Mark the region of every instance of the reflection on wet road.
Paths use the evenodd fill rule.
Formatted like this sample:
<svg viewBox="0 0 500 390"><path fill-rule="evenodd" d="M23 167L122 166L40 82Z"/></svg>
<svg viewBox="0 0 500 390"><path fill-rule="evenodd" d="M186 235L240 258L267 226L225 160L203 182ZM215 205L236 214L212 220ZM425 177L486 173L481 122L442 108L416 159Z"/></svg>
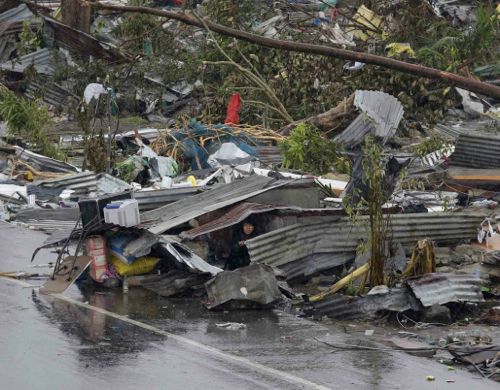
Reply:
<svg viewBox="0 0 500 390"><path fill-rule="evenodd" d="M437 389L448 387L455 389L496 388L497 384L463 371L448 372L446 367L430 360L414 357L400 353L347 351L332 354L331 349L315 340L325 338L345 343L370 342L361 332L351 333L345 325L325 326L281 312L209 312L196 300L165 299L143 289L135 288L125 295L120 291L81 291L74 286L64 294L69 300L39 295L37 290L0 278L0 371L3 389L133 389L137 388L164 389L217 389L308 388L317 385L337 389ZM0 261L1 269L21 269L28 265L31 247L35 246L45 237L33 233L29 234L8 228L11 236L21 235L25 245L0 249L10 255ZM229 321L247 324L244 330L227 330L216 327L217 323ZM427 375L436 376L435 383L424 380ZM6 233L6 227L0 225L0 234ZM446 379L454 379L455 383L446 385ZM276 375L275 369L289 376ZM91 307L86 307L78 302L87 302Z"/></svg>

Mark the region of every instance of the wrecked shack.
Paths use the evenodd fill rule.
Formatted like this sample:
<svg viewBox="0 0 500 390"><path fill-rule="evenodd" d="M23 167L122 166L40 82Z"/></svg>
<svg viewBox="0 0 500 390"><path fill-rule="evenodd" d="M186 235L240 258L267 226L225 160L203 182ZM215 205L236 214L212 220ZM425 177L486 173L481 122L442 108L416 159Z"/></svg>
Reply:
<svg viewBox="0 0 500 390"><path fill-rule="evenodd" d="M221 313L255 310L277 311L313 321L329 322L376 321L414 331L458 324L499 324L499 226L496 217L500 191L500 164L498 60L499 7L458 2L339 3L329 1L227 2L223 0L126 3L74 1L56 3L0 2L0 222L44 233L47 240L33 252L32 264L41 253L53 252L53 259L39 289L40 295L55 296L71 289L111 292L128 297L141 290L163 299L184 299L203 305L203 309ZM407 352L446 352L458 364L469 365L482 376L499 381L498 341L450 338L416 347L402 347L393 340L392 348ZM28 271L8 272L1 276L30 279ZM227 322L220 329L243 330L246 324ZM414 26L421 26L427 37L420 39ZM342 351L341 345L324 343Z"/></svg>

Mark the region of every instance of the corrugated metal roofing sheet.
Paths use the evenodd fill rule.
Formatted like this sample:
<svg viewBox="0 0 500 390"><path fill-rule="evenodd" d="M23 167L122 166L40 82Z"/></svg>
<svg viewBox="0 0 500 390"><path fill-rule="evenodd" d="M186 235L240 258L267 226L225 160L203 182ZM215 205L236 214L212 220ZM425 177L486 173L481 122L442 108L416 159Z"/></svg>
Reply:
<svg viewBox="0 0 500 390"><path fill-rule="evenodd" d="M33 99L38 96L42 96L43 100L47 103L53 105L57 107L63 107L67 105L70 98L74 98L70 93L61 86L57 84L51 83L48 85L44 85L38 80L30 80L26 88L25 96L31 99Z"/></svg>
<svg viewBox="0 0 500 390"><path fill-rule="evenodd" d="M198 256L187 247L179 242L172 241L165 237L163 237L161 243L162 246L179 262L184 264L193 270L203 273L208 273L214 276L222 271L222 269L218 267L211 265L204 260Z"/></svg>
<svg viewBox="0 0 500 390"><path fill-rule="evenodd" d="M352 252L329 254L328 253L316 254L279 266L280 269L285 272L287 280L300 279L307 279L319 273L331 270L338 267L342 267L355 260L356 254L354 251Z"/></svg>
<svg viewBox="0 0 500 390"><path fill-rule="evenodd" d="M258 153L258 158L261 163L266 164L281 164L283 160L283 156L281 155L281 151L279 147L275 146L256 146L255 148Z"/></svg>
<svg viewBox="0 0 500 390"><path fill-rule="evenodd" d="M16 223L23 224L31 228L46 231L55 231L73 229L79 219L80 215L79 209L75 208L45 209L25 209L18 212L16 216Z"/></svg>
<svg viewBox="0 0 500 390"><path fill-rule="evenodd" d="M484 299L481 290L482 282L480 277L472 274L435 273L424 275L416 279L411 279L406 282L413 292L416 297L420 300L424 307L429 307L435 304L440 305L451 302L482 302Z"/></svg>
<svg viewBox="0 0 500 390"><path fill-rule="evenodd" d="M440 136L451 141L456 140L460 135L465 134L486 133L493 132L491 134L498 133L498 124L496 124L496 132L495 129L495 123L490 120L478 119L475 119L462 121L464 120L449 121L445 123L437 124L435 125L434 130L438 132Z"/></svg>
<svg viewBox="0 0 500 390"><path fill-rule="evenodd" d="M391 201L392 202L405 207L411 204L419 203L423 204L427 207L442 206L448 205L447 206L451 207L456 205L458 201L458 192L434 191L417 191L419 190L409 191L404 190L393 193Z"/></svg>
<svg viewBox="0 0 500 390"><path fill-rule="evenodd" d="M24 149L18 146L14 146L16 153L17 158L32 165L34 164L38 167L40 171L46 172L50 172L71 173L78 172L77 168L71 165L55 159L35 153L26 149Z"/></svg>
<svg viewBox="0 0 500 390"><path fill-rule="evenodd" d="M34 16L26 4L21 4L14 8L8 10L0 14L0 23L9 22L23 22L21 21L29 20Z"/></svg>
<svg viewBox="0 0 500 390"><path fill-rule="evenodd" d="M251 261L277 266L289 263L317 253L343 253L355 251L359 244L368 239L368 216L362 216L355 225L348 217L317 217L311 218L311 222L292 225L261 235L246 242L250 255ZM393 240L407 246L413 245L420 239L427 237L437 242L453 242L475 238L477 234L477 227L485 217L477 213L455 212L457 213L435 213L397 214L392 216Z"/></svg>
<svg viewBox="0 0 500 390"><path fill-rule="evenodd" d="M198 227L185 231L180 234L180 238L191 240L201 235L222 229L236 224L244 220L254 214L263 213L275 210L287 209L302 210L298 207L278 206L244 202L243 202L228 210L223 216Z"/></svg>
<svg viewBox="0 0 500 390"><path fill-rule="evenodd" d="M42 74L51 75L55 72L53 59L55 51L45 48L36 51L17 58L11 61L8 61L2 64L0 64L0 68L7 71L22 73L30 66L34 66L37 73Z"/></svg>
<svg viewBox="0 0 500 390"><path fill-rule="evenodd" d="M193 195L198 194L208 189L210 187L184 187L180 188L172 188L155 190L141 191L134 192L134 198L138 200L140 211L147 211L159 208L166 205L183 199Z"/></svg>
<svg viewBox="0 0 500 390"><path fill-rule="evenodd" d="M75 227L76 221L59 221L39 219L30 219L23 222L19 222L20 225L36 230L40 230L45 232L49 232L66 231Z"/></svg>
<svg viewBox="0 0 500 390"><path fill-rule="evenodd" d="M304 310L306 314L318 318L325 316L337 319L348 319L372 317L381 312L387 311L400 312L406 311L412 308L412 301L406 288L391 288L387 294L381 294L367 295L360 297L354 297L338 294L333 295L317 302L311 303L309 307Z"/></svg>
<svg viewBox="0 0 500 390"><path fill-rule="evenodd" d="M73 221L73 225L78 220L80 216L80 212L78 208L69 208L47 209L31 208L29 209L20 210L16 215L16 220L23 222L32 219L40 218L41 220L66 221Z"/></svg>
<svg viewBox="0 0 500 390"><path fill-rule="evenodd" d="M98 40L91 35L75 29L47 16L43 16L45 24L48 28L53 30L53 34L54 38L60 47L65 47L71 50L84 55L99 58L115 64L128 63L133 59L112 45Z"/></svg>
<svg viewBox="0 0 500 390"><path fill-rule="evenodd" d="M279 180L274 178L255 175L243 179L234 181L233 183L219 186L209 191L186 198L157 209L142 214L140 219L146 223L153 222L155 225L148 229L153 233L158 234L163 233L172 228L180 225L209 212L214 211L239 202L267 191L271 189L281 187L294 181L292 180Z"/></svg>
<svg viewBox="0 0 500 390"><path fill-rule="evenodd" d="M500 136L498 136L482 133L484 134L461 134L458 139L454 152L450 157L453 165L474 168L496 168L500 167Z"/></svg>
<svg viewBox="0 0 500 390"><path fill-rule="evenodd" d="M53 179L37 182L37 184L43 187L49 188L53 188L68 189L75 191L75 195L86 195L92 192L97 192L97 175L93 172L86 171L86 172L79 173L70 175L66 175L60 178Z"/></svg>
<svg viewBox="0 0 500 390"><path fill-rule="evenodd" d="M404 110L402 105L397 98L384 92L376 91L357 90L355 94L354 104L361 112L358 116L342 133L335 137L335 141L342 143L351 148L356 146L362 143L365 136L369 133L385 141L394 135L404 114Z"/></svg>

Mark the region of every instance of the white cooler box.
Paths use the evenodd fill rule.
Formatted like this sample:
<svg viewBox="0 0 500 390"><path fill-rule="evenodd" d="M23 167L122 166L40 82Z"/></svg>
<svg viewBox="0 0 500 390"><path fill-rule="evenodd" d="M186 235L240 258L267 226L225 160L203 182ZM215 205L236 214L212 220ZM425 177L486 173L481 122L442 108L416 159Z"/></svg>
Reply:
<svg viewBox="0 0 500 390"><path fill-rule="evenodd" d="M118 201L114 201L107 204L104 209L104 218L106 223L127 227L135 226L140 224L140 217L138 203L137 199L130 199L128 200Z"/></svg>

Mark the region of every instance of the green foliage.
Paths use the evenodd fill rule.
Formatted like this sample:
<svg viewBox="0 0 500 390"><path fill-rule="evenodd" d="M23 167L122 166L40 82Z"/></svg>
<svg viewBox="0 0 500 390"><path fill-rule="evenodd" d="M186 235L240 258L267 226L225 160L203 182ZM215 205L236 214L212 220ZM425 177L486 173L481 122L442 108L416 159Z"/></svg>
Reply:
<svg viewBox="0 0 500 390"><path fill-rule="evenodd" d="M206 2L205 10L210 19L226 26L243 30L248 30L256 18L263 15L264 7L256 6L255 1L251 0L217 0Z"/></svg>
<svg viewBox="0 0 500 390"><path fill-rule="evenodd" d="M246 67L250 67L247 60L255 70L268 84L293 118L304 118L330 109L350 91L341 78L343 61L325 57L265 48L242 41L237 42L230 38L217 36L218 42L234 61ZM208 94L214 95L212 103L203 114L210 121L220 121L224 116L229 96L236 90L242 94L243 103L240 115L243 122L251 124L263 124L275 128L283 126L284 122L271 111L267 111L262 105L254 105L245 101L267 102L266 97L261 90L252 85L233 67L208 66L204 72L204 83ZM275 14L266 14L266 6L256 7L255 2L248 0L241 1L231 0L211 0L205 7L210 20L242 30L249 30L254 21L262 21ZM206 61L218 61L224 59L212 45L207 44L201 54L201 58ZM307 34L297 33L290 33L289 40L304 41L310 39Z"/></svg>
<svg viewBox="0 0 500 390"><path fill-rule="evenodd" d="M135 54L142 54L145 50L145 42L150 42L156 40L161 34L161 24L158 18L150 14L132 13L128 13L123 16L123 20L115 30L114 34L126 41L124 46L129 51ZM129 0L128 5L133 6L147 6L147 2L144 0Z"/></svg>
<svg viewBox="0 0 500 390"><path fill-rule="evenodd" d="M388 42L408 42L417 54L415 62L424 65L459 73L467 66L473 67L491 62L498 57L500 43L499 20L493 16L496 11L491 7L480 7L477 12L477 25L464 30L452 27L446 19L436 17L425 2L404 1L394 11L394 22L397 27L389 35ZM449 86L443 83L375 66L367 65L362 70L344 78L346 84L351 90L360 89L374 89L384 91L397 97L403 104L405 111L421 122L436 123L444 117L444 113L459 102L457 96L449 93ZM375 47L375 54L383 55L382 46Z"/></svg>
<svg viewBox="0 0 500 390"><path fill-rule="evenodd" d="M362 162L363 176L363 183L367 188L366 195L360 197L359 193L354 196L344 198L344 208L352 220L356 222L362 210L368 211L369 219L369 240L368 245L364 248L370 250L370 286L385 284L387 280L385 273L386 246L391 234L391 221L390 214L384 214L383 210L383 206L385 202L384 195L386 192L384 179L386 163L381 146L376 143L373 137L367 136L363 148L363 158ZM354 205L353 203L354 197L360 200Z"/></svg>
<svg viewBox="0 0 500 390"><path fill-rule="evenodd" d="M135 126L144 126L148 124L149 122L143 118L138 116L128 116L130 117L123 118L119 121L122 125Z"/></svg>
<svg viewBox="0 0 500 390"><path fill-rule="evenodd" d="M295 169L316 174L323 174L330 171L339 157L339 148L337 144L330 140L325 140L318 129L309 124L301 123L296 126L292 131L289 137L280 143L284 158L283 163L284 168Z"/></svg>
<svg viewBox="0 0 500 390"><path fill-rule="evenodd" d="M21 33L19 35L19 41L17 45L16 44L16 49L18 56L21 56L37 50L41 48L43 40L42 37L42 27L41 23L34 31L31 26L31 21L27 20L23 22L22 27Z"/></svg>
<svg viewBox="0 0 500 390"><path fill-rule="evenodd" d="M446 145L445 141L439 136L435 135L430 138L426 139L422 142L420 144L416 145L412 148L412 152L418 156L422 157L428 154L441 149Z"/></svg>
<svg viewBox="0 0 500 390"><path fill-rule="evenodd" d="M321 192L326 198L331 197L335 198L337 195L330 185L324 184L319 181L315 181L315 185L319 188Z"/></svg>
<svg viewBox="0 0 500 390"><path fill-rule="evenodd" d="M461 66L471 63L476 65L493 60L498 53L500 35L499 32L499 22L494 8L490 7L479 7L476 13L476 24L469 29L464 30L460 30L449 27L443 28L442 35L418 50L417 57L422 63L452 72L457 72Z"/></svg>
<svg viewBox="0 0 500 390"><path fill-rule="evenodd" d="M384 187L385 165L385 161L382 156L382 148L376 143L372 137L367 137L363 149L363 180L369 189L367 199L363 199L368 209L370 220L370 247L371 251L370 264L370 286L380 285L385 283L385 252L386 244L389 234L390 214L384 214L382 208L385 201L383 194L386 192Z"/></svg>
<svg viewBox="0 0 500 390"><path fill-rule="evenodd" d="M0 118L7 122L9 131L14 135L24 138L43 154L50 157L60 159L64 157L51 140L48 139L45 129L51 122L48 112L47 106L40 100L34 100L30 101L18 96L13 92L0 85Z"/></svg>

